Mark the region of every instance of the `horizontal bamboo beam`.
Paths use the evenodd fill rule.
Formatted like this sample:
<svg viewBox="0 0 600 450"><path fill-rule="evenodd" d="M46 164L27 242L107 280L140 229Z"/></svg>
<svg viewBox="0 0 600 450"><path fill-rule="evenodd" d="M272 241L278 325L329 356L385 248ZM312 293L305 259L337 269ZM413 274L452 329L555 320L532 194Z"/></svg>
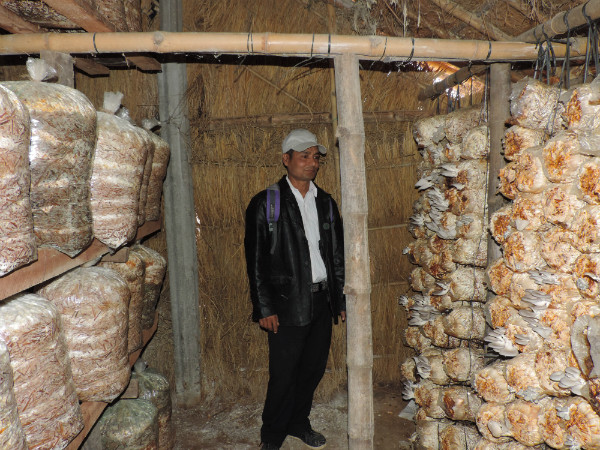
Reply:
<svg viewBox="0 0 600 450"><path fill-rule="evenodd" d="M81 0L43 0L46 4L88 32L109 32L126 31L116 29L113 24L109 22L102 16L89 4L85 1ZM151 57L135 55L127 59L142 71L160 71L161 67L160 63Z"/></svg>
<svg viewBox="0 0 600 450"><path fill-rule="evenodd" d="M473 13L466 10L451 0L428 0L432 3L436 5L446 12L488 37L493 40L500 40L507 41L512 40L512 37L490 23L487 23L482 19Z"/></svg>
<svg viewBox="0 0 600 450"><path fill-rule="evenodd" d="M587 20L583 13L584 8L587 16L593 21L600 18L600 0L589 0L589 1L568 11L559 13L542 24L516 37L514 40L522 42L530 42L535 43L540 39L544 39L544 33L551 38L555 36L563 34L568 31L564 18L566 14L569 27L572 29L587 24Z"/></svg>
<svg viewBox="0 0 600 450"><path fill-rule="evenodd" d="M445 92L449 89L476 75L485 71L488 67L488 65L477 65L469 67L465 67L437 82L425 88L419 93L418 98L420 100L432 99Z"/></svg>
<svg viewBox="0 0 600 450"><path fill-rule="evenodd" d="M258 126L263 127L299 124L328 124L332 123L332 116L331 112L318 112L314 113L279 114L271 115L264 115L241 117L232 117L205 119L200 118L195 120L190 121L191 124L199 127L201 131L218 131L240 126ZM363 115L364 122L368 123L379 122L412 122L429 115L424 112L417 110L408 110L406 111L380 111L364 112Z"/></svg>
<svg viewBox="0 0 600 450"><path fill-rule="evenodd" d="M220 54L302 56L332 57L343 54L354 54L363 59L382 59L386 61L400 61L410 57L415 60L512 61L537 60L538 50L534 44L515 42L497 42L470 40L461 41L433 39L399 38L395 37L264 33L223 33L167 32L158 31L141 33L50 33L7 35L0 36L0 54L9 55L38 53L42 49L76 54L97 53L197 53ZM579 39L571 50L573 56L585 54L585 39ZM555 44L553 48L558 59L565 55L565 45Z"/></svg>

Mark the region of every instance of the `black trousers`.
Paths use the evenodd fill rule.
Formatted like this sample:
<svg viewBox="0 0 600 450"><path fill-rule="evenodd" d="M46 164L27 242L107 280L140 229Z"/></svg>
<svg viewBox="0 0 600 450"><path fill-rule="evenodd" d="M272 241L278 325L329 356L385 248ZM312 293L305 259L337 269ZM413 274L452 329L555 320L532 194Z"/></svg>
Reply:
<svg viewBox="0 0 600 450"><path fill-rule="evenodd" d="M278 333L268 332L269 354L269 380L267 394L262 416L261 441L281 445L288 434L296 434L311 428L309 416L312 407L313 395L325 371L330 346L332 330L332 316L329 308L327 291L313 293L313 321L305 326L279 326Z"/></svg>

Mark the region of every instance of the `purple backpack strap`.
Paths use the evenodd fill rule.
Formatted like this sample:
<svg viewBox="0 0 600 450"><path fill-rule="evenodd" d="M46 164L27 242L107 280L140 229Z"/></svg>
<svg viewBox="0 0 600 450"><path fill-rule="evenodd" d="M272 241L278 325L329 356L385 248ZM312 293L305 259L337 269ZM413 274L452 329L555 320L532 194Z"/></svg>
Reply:
<svg viewBox="0 0 600 450"><path fill-rule="evenodd" d="M271 246L270 253L273 254L275 249L277 237L277 224L280 214L280 192L278 183L275 183L267 188L266 216L269 227L269 231L272 235L271 240Z"/></svg>

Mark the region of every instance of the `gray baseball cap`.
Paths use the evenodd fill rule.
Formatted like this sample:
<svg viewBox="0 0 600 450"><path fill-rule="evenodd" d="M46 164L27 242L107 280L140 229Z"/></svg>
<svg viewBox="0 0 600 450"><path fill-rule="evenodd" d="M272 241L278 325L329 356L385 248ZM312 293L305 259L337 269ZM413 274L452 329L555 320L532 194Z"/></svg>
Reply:
<svg viewBox="0 0 600 450"><path fill-rule="evenodd" d="M318 147L319 153L323 154L327 154L327 149L322 145L317 142L316 135L305 129L295 129L288 134L283 141L282 146L282 153L286 153L290 150L301 152L309 148L314 146Z"/></svg>

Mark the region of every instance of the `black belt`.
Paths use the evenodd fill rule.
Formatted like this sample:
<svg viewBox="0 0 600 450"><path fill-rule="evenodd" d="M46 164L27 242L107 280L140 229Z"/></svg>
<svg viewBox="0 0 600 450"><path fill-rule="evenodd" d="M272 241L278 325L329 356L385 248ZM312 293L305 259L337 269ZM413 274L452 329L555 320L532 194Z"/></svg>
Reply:
<svg viewBox="0 0 600 450"><path fill-rule="evenodd" d="M311 284L311 292L313 293L320 292L326 290L328 286L327 284L327 280L324 280L319 282Z"/></svg>

